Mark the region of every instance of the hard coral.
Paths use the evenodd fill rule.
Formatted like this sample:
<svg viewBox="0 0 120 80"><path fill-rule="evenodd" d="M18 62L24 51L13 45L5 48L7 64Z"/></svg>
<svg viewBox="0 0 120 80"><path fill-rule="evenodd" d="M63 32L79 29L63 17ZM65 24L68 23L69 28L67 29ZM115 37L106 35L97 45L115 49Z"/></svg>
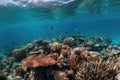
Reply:
<svg viewBox="0 0 120 80"><path fill-rule="evenodd" d="M49 44L48 41L47 41L40 39L41 40L36 40L32 43L35 44L37 46L47 46Z"/></svg>
<svg viewBox="0 0 120 80"><path fill-rule="evenodd" d="M70 51L62 49L61 52L61 53L64 57L68 57L66 56L70 55Z"/></svg>
<svg viewBox="0 0 120 80"><path fill-rule="evenodd" d="M85 41L85 37L84 36L79 34L76 34L72 36L75 40L77 42L77 46L78 45L82 43Z"/></svg>
<svg viewBox="0 0 120 80"><path fill-rule="evenodd" d="M60 71L56 71L54 75L55 80L70 80L67 78L67 74L64 72Z"/></svg>
<svg viewBox="0 0 120 80"><path fill-rule="evenodd" d="M50 53L49 41L40 39L41 40L36 40L33 42L27 45L25 49L27 53L27 55L35 54L39 54L43 53L46 54Z"/></svg>
<svg viewBox="0 0 120 80"><path fill-rule="evenodd" d="M86 62L81 64L79 70L76 75L76 77L75 75L76 80L117 80L116 77L120 70L120 67L115 65L113 62L110 62L106 61L108 62L96 61L92 61L90 62Z"/></svg>
<svg viewBox="0 0 120 80"><path fill-rule="evenodd" d="M4 70L0 70L0 80L7 80L6 73Z"/></svg>
<svg viewBox="0 0 120 80"><path fill-rule="evenodd" d="M66 45L69 45L71 47L77 46L76 45L74 38L70 37L72 38L68 38L64 39L63 43Z"/></svg>
<svg viewBox="0 0 120 80"><path fill-rule="evenodd" d="M36 56L38 55L32 55L23 60L22 63L24 67L34 67L32 68L40 67L44 67L56 64L56 61L52 58L50 56L46 56L43 54L39 54L41 55Z"/></svg>
<svg viewBox="0 0 120 80"><path fill-rule="evenodd" d="M69 49L69 46L67 45L62 45L62 49Z"/></svg>
<svg viewBox="0 0 120 80"><path fill-rule="evenodd" d="M59 57L58 53L53 53L49 54L50 57L56 60L57 60L58 56Z"/></svg>
<svg viewBox="0 0 120 80"><path fill-rule="evenodd" d="M51 47L51 52L54 53L59 53L61 51L62 45L56 42L52 44Z"/></svg>
<svg viewBox="0 0 120 80"><path fill-rule="evenodd" d="M71 52L73 54L75 54L80 55L83 50L82 48L78 47L74 48Z"/></svg>
<svg viewBox="0 0 120 80"><path fill-rule="evenodd" d="M68 60L68 65L73 69L78 70L79 67L78 56L74 54L75 55L70 55L70 58Z"/></svg>
<svg viewBox="0 0 120 80"><path fill-rule="evenodd" d="M88 48L88 50L92 51L96 51L100 52L102 50L107 48L111 43L112 42L108 39L100 37L95 37L90 39L89 39L84 42L84 46Z"/></svg>
<svg viewBox="0 0 120 80"><path fill-rule="evenodd" d="M87 46L92 47L95 45L95 42L92 40L87 40L83 43L85 44L83 45L89 47Z"/></svg>
<svg viewBox="0 0 120 80"><path fill-rule="evenodd" d="M21 66L17 66L15 69L15 75L18 76L22 77L23 78L25 74L25 72Z"/></svg>
<svg viewBox="0 0 120 80"><path fill-rule="evenodd" d="M26 57L26 51L23 49L15 49L13 52L13 56L15 59L15 61L19 62L20 61L24 58Z"/></svg>

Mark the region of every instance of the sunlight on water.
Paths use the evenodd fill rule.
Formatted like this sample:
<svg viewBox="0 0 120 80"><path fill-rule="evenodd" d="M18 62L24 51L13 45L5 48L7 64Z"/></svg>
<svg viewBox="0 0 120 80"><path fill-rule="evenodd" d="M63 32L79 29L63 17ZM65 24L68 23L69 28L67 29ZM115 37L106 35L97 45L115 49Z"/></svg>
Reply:
<svg viewBox="0 0 120 80"><path fill-rule="evenodd" d="M67 4L74 1L75 0L1 0L0 3L0 5L4 5L5 6L9 5L9 4L18 6L25 7L32 4L33 5L46 7L51 5L52 6L58 6L62 5Z"/></svg>

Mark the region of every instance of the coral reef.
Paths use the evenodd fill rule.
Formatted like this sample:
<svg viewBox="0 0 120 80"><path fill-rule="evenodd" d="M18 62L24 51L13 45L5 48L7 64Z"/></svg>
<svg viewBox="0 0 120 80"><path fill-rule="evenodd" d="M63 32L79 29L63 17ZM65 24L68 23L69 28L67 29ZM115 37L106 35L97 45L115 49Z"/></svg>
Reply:
<svg viewBox="0 0 120 80"><path fill-rule="evenodd" d="M96 51L100 52L102 50L107 48L111 43L112 42L108 39L100 37L94 37L90 39L84 41L83 45L86 47L87 47L87 49L92 51Z"/></svg>
<svg viewBox="0 0 120 80"><path fill-rule="evenodd" d="M33 42L28 44L24 47L17 49L15 49L12 51L6 53L12 53L11 57L10 54L8 57L5 53L5 57L4 58L3 56L0 62L0 80L119 80L120 78L120 46L118 45L111 44L111 40L101 37L95 37L87 39L85 39L85 37L81 35L77 34L67 38L58 38L50 40L41 40L43 39L33 41Z"/></svg>

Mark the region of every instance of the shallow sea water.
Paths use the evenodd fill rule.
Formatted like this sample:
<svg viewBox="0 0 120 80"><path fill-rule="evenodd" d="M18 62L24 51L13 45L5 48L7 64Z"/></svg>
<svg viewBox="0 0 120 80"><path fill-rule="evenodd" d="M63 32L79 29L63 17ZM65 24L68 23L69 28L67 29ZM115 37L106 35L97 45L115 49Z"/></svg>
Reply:
<svg viewBox="0 0 120 80"><path fill-rule="evenodd" d="M2 51L8 48L19 46L26 44L33 41L33 40L41 38L48 39L54 38L59 36L62 37L69 36L75 34L81 34L87 37L87 38L95 36L98 36L107 37L113 41L113 43L118 44L120 43L120 4L119 0L98 0L100 1L92 0L85 0L87 1L81 0L32 0L6 0L0 0L0 51Z"/></svg>

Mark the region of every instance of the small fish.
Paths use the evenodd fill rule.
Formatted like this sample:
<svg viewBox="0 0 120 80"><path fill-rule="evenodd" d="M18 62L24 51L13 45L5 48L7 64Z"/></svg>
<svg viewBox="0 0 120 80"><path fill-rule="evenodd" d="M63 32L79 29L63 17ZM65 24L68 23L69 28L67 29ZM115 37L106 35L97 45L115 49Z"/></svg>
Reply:
<svg viewBox="0 0 120 80"><path fill-rule="evenodd" d="M16 43L13 41L10 43L14 45Z"/></svg>
<svg viewBox="0 0 120 80"><path fill-rule="evenodd" d="M57 31L58 34L61 34L59 33L61 32Z"/></svg>
<svg viewBox="0 0 120 80"><path fill-rule="evenodd" d="M47 36L51 36L50 32Z"/></svg>
<svg viewBox="0 0 120 80"><path fill-rule="evenodd" d="M69 32L65 32L66 36Z"/></svg>
<svg viewBox="0 0 120 80"><path fill-rule="evenodd" d="M49 28L52 30L54 30L54 27Z"/></svg>

